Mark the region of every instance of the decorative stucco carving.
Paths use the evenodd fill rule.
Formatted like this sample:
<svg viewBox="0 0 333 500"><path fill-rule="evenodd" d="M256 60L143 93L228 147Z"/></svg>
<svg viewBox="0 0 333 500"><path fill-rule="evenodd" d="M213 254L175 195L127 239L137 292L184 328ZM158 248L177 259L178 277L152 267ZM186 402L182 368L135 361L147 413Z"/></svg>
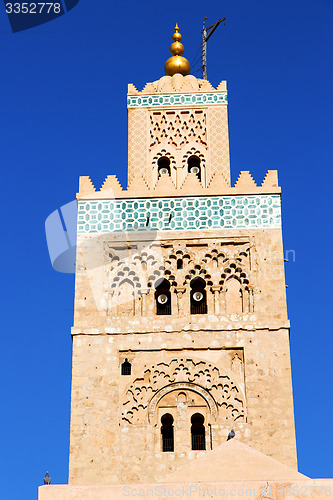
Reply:
<svg viewBox="0 0 333 500"><path fill-rule="evenodd" d="M181 148L186 145L196 143L207 146L206 114L204 110L183 110L173 111L155 111L150 114L150 148L152 149L156 146L161 144L166 146L170 145L176 148Z"/></svg>
<svg viewBox="0 0 333 500"><path fill-rule="evenodd" d="M180 285L185 285L195 277L199 276L206 280L208 285L224 285L227 280L233 276L237 278L243 286L249 286L250 264L250 248L248 243L241 245L224 245L220 242L212 242L211 244L201 245L201 248L181 247L176 244L170 250L165 262L166 276L174 286ZM180 258L183 264L181 269L177 269L177 262Z"/></svg>
<svg viewBox="0 0 333 500"><path fill-rule="evenodd" d="M122 419L132 424L141 424L152 418L153 413L159 398L158 394L164 395L168 392L184 388L197 392L205 399L213 417L217 419L217 411L222 418L228 418L233 420L243 421L245 417L245 397L242 389L233 382L228 374L222 373L218 367L206 361L197 361L190 358L174 358L167 362L161 362L146 368L142 377L135 379L127 389L122 408Z"/></svg>
<svg viewBox="0 0 333 500"><path fill-rule="evenodd" d="M173 391L177 391L182 390L195 392L203 397L207 404L211 414L214 420L216 420L218 415L218 407L216 402L208 390L197 384L189 382L178 382L167 385L155 393L149 403L148 408L148 421L152 423L156 409L160 401L164 396ZM185 398L187 396L184 394Z"/></svg>

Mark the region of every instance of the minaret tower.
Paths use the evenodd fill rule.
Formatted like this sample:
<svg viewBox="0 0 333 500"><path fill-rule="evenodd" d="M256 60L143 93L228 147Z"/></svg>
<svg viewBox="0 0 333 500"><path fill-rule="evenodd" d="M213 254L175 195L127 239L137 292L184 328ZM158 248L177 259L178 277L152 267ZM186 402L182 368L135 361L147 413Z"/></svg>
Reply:
<svg viewBox="0 0 333 500"><path fill-rule="evenodd" d="M74 485L161 481L169 474L190 463L203 453L216 452L226 441L229 432L234 428L236 440L296 470L296 453L289 345L289 323L287 315L281 225L280 193L276 171L269 171L259 187L247 171L241 172L235 185L230 184L228 128L228 100L225 80L215 88L209 82L190 75L190 65L183 55L180 31L176 26L165 76L138 90L130 83L128 90L128 188L124 191L115 176L108 176L100 190L96 190L89 177L81 177L78 198L78 223L74 326L73 331L73 363L69 483Z"/></svg>

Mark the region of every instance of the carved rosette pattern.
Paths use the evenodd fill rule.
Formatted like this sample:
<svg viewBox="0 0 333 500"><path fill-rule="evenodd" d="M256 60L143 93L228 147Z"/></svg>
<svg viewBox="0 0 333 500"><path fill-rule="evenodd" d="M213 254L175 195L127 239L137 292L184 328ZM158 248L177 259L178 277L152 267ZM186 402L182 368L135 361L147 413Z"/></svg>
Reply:
<svg viewBox="0 0 333 500"><path fill-rule="evenodd" d="M227 374L221 373L219 368L209 362L180 358L165 362L161 362L146 368L142 378L136 378L127 390L122 407L122 420L132 424L141 424L147 421L148 415L148 408L152 399L158 392L163 390L163 394L176 389L184 386L200 393L204 398L207 393L206 399L208 407L212 407L210 400L214 400L216 407L222 417L236 421L243 421L245 417L245 398L243 392L231 379Z"/></svg>

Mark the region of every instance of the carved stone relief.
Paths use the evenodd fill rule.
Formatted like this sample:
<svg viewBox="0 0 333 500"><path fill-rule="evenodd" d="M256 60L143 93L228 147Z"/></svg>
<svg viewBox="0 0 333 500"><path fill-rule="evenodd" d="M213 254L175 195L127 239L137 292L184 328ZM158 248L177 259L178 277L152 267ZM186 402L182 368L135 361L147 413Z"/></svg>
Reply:
<svg viewBox="0 0 333 500"><path fill-rule="evenodd" d="M170 145L176 148L180 148L190 143L197 143L207 146L206 116L204 110L183 110L173 111L160 111L152 112L150 116L150 149L157 145Z"/></svg>
<svg viewBox="0 0 333 500"><path fill-rule="evenodd" d="M218 367L206 361L198 361L188 358L174 358L167 362L161 362L148 367L144 370L143 377L136 378L127 389L122 407L122 420L132 424L142 424L153 419L154 413L160 399L170 392L176 390L189 390L201 395L206 402L213 419L222 418L243 421L245 417L245 397L242 389L233 382L228 374L222 373Z"/></svg>
<svg viewBox="0 0 333 500"><path fill-rule="evenodd" d="M108 276L106 285L108 296L108 314L133 314L137 315L155 314L154 301L155 286L164 278L170 283L170 289L173 306L172 311L173 316L189 314L189 296L191 283L194 278L201 278L205 283L205 288L207 295L208 313L230 315L254 312L254 294L256 271L253 267L252 256L252 247L249 242L224 244L218 241L196 244L184 241L171 243L162 243L154 247L155 243L148 248L140 248L134 244L116 248L111 245L105 245L106 265ZM133 307L126 306L116 309L120 303L130 302L134 299ZM122 300L130 295L131 300ZM137 305L137 301L142 299L142 304Z"/></svg>

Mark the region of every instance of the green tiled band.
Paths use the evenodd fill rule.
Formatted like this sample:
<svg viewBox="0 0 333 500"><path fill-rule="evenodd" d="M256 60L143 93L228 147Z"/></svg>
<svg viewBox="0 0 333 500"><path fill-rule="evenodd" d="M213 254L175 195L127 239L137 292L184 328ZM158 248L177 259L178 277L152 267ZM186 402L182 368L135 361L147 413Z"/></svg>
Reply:
<svg viewBox="0 0 333 500"><path fill-rule="evenodd" d="M247 228L281 228L281 204L279 195L249 195L247 196L223 196L201 197L165 198L109 200L100 200L78 201L78 234L84 234L137 231L144 231L148 229L160 231L195 230L214 230L222 228L238 229Z"/></svg>
<svg viewBox="0 0 333 500"><path fill-rule="evenodd" d="M227 92L220 92L216 93L207 93L185 94L163 94L136 96L128 96L127 100L128 108L143 107L173 106L195 105L200 104L227 104Z"/></svg>

